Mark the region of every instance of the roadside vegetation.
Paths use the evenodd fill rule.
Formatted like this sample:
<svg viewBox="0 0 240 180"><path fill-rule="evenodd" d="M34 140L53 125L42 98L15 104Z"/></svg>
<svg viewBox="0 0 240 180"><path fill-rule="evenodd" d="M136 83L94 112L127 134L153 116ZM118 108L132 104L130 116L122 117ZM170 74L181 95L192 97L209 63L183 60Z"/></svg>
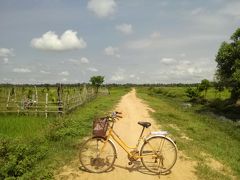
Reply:
<svg viewBox="0 0 240 180"><path fill-rule="evenodd" d="M173 136L176 139L179 150L183 151L188 156L192 159L197 161L196 169L196 173L200 179L232 179L234 176L240 179L240 140L239 136L240 132L240 126L239 122L235 122L227 119L221 116L217 116L210 111L204 111L201 109L208 109L208 105L195 103L195 104L189 103L189 99L186 95L186 87L146 88L137 88L138 96L146 101L155 111L152 115L154 117L164 130L168 130ZM214 90L209 90L207 97L210 102L214 94ZM223 90L221 98L224 99L229 97L230 93ZM221 164L217 167L211 164L215 159Z"/></svg>
<svg viewBox="0 0 240 180"><path fill-rule="evenodd" d="M75 156L82 138L91 134L92 122L94 118L106 115L113 108L120 98L123 95L129 91L129 88L110 88L110 95L103 96L99 96L94 100L85 104L70 114L62 117L56 117L54 116L47 119L43 117L25 116L4 115L0 115L0 121L1 125L0 130L0 179L52 179L56 168L61 166L71 159Z"/></svg>

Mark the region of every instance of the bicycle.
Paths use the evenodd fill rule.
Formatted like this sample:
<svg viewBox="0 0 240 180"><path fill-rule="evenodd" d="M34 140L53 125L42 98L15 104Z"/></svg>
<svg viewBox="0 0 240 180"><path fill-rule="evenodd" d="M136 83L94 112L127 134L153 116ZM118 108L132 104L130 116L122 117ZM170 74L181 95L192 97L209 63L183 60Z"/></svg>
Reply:
<svg viewBox="0 0 240 180"><path fill-rule="evenodd" d="M116 120L122 117L120 112L113 112L110 116L100 119L94 122L93 136L84 142L80 149L79 156L80 162L83 168L87 171L93 173L100 173L105 172L112 168L117 157L117 152L113 140L125 150L128 155L129 163L127 164L131 165L134 162L140 159L144 167L151 172L159 174L169 172L171 168L175 165L177 158L177 147L173 140L169 137L167 137L167 131L151 132L145 137L143 135L144 130L151 126L151 122L138 122L139 125L143 126L141 133L137 142L136 146L132 147L127 145L117 134L113 129ZM142 146L139 148L141 140L143 142Z"/></svg>

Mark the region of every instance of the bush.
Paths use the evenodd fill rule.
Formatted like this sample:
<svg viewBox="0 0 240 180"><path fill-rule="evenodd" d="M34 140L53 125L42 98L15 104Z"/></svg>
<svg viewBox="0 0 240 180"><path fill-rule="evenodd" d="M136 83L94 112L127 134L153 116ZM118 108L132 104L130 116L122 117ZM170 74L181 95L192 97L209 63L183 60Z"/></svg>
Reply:
<svg viewBox="0 0 240 180"><path fill-rule="evenodd" d="M0 179L7 179L5 178L14 179L26 176L31 179L29 176L30 176L32 171L37 164L38 164L40 160L44 159L47 154L47 148L43 145L43 141L38 139L36 139L32 141L28 144L22 142L18 140L14 140L10 138L1 137L0 140Z"/></svg>

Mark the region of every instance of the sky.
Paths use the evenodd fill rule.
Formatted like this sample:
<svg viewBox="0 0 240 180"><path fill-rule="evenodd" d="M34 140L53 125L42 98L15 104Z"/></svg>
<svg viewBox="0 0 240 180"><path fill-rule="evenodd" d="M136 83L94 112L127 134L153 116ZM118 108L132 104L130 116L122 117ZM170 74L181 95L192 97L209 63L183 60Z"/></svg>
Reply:
<svg viewBox="0 0 240 180"><path fill-rule="evenodd" d="M104 76L107 83L195 83L205 79L213 80L216 69L215 57L222 42L227 41L236 29L240 27L240 0L234 0L50 0L0 0L0 83L30 83L78 83L89 82L90 77L98 75Z"/></svg>

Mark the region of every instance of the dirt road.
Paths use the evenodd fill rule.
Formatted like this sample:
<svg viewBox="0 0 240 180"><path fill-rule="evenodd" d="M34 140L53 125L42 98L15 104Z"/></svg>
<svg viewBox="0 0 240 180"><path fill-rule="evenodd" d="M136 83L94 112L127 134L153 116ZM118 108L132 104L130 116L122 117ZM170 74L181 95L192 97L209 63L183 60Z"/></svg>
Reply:
<svg viewBox="0 0 240 180"><path fill-rule="evenodd" d="M194 169L195 163L186 159L183 153L179 152L178 159L170 174L158 176L159 175L154 175L149 172L143 168L140 162L130 166L128 164L129 161L125 152L117 145L117 150L118 156L114 167L112 171L106 173L96 174L85 172L79 169L79 165L78 156L74 161L60 169L60 173L54 177L57 179L64 180L72 180L76 179L83 180L146 180L169 179L190 180L197 179L194 173ZM148 121L152 123L152 125L149 129L153 131L161 129L149 115L149 111L154 111L145 104L140 99L136 97L136 93L134 89L124 96L122 98L116 109L118 111L122 112L124 118L117 122L115 126L115 130L119 135L123 139L130 145L135 145L138 138L140 134L142 127L136 123L141 120Z"/></svg>

